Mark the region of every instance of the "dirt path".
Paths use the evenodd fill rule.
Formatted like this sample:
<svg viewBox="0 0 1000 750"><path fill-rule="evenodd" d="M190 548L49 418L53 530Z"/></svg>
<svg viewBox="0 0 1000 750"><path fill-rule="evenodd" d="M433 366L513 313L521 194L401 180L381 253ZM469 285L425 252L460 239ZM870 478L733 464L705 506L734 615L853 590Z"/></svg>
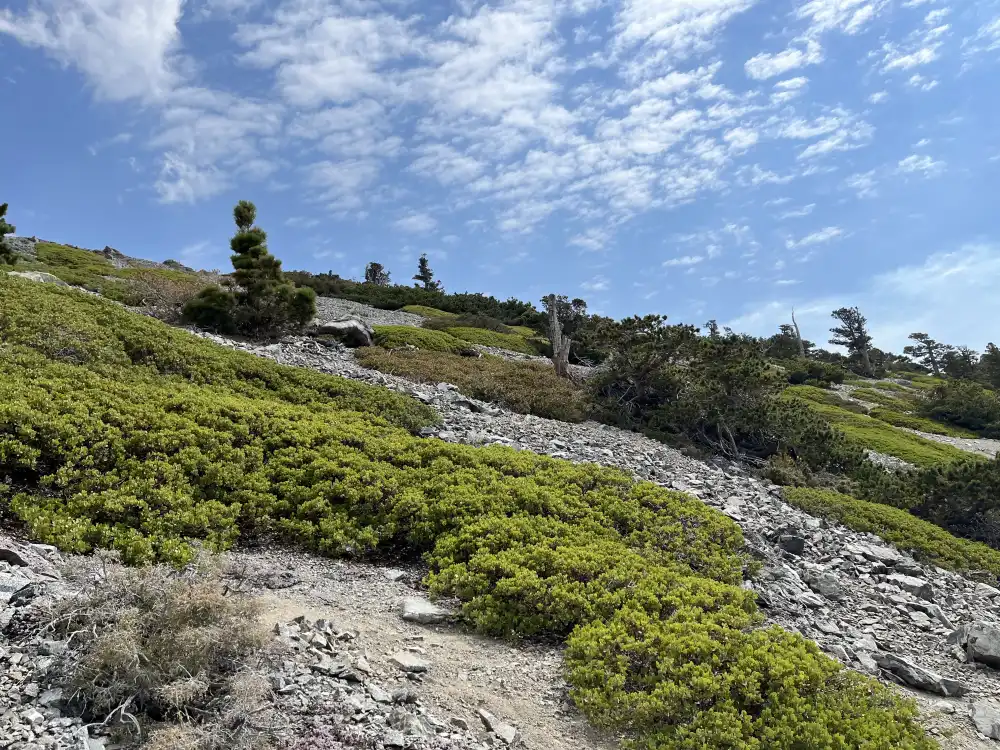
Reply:
<svg viewBox="0 0 1000 750"><path fill-rule="evenodd" d="M432 664L419 688L422 703L438 716L462 718L471 726L478 725L477 710L483 708L518 728L529 750L612 750L619 745L614 738L600 736L571 703L561 671L561 651L558 647L533 644L514 645L479 636L458 625L425 626L406 622L400 617L400 604L405 597L425 596L414 587L425 571L414 568L400 569L333 560L287 551L233 552L234 563L265 602L267 624L286 623L301 615L310 620L326 619L336 623L338 628L356 631L376 676L388 684L397 679L400 686L412 685L388 662L391 654L412 647Z"/></svg>

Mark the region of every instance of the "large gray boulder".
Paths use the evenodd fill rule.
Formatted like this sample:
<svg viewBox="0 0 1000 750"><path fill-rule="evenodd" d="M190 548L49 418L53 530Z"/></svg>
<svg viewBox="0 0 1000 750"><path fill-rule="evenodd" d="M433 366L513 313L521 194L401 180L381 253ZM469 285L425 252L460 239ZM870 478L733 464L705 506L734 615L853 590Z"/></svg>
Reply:
<svg viewBox="0 0 1000 750"><path fill-rule="evenodd" d="M10 271L7 275L23 278L32 281L43 283L50 283L59 286L70 286L68 283L51 274L37 271L26 271L22 272L16 271Z"/></svg>
<svg viewBox="0 0 1000 750"><path fill-rule="evenodd" d="M879 667L894 675L907 685L922 690L947 697L959 697L968 692L968 688L957 680L946 678L907 659L896 655L878 653L873 655Z"/></svg>
<svg viewBox="0 0 1000 750"><path fill-rule="evenodd" d="M976 622L969 625L964 625L949 636L948 643L957 644L965 649L969 660L985 664L994 668L1000 669L1000 627L992 623Z"/></svg>
<svg viewBox="0 0 1000 750"><path fill-rule="evenodd" d="M990 704L982 702L972 704L971 711L971 718L976 727L976 729L984 735L995 740L1000 740L1000 710Z"/></svg>
<svg viewBox="0 0 1000 750"><path fill-rule="evenodd" d="M356 317L349 317L336 320L324 321L314 320L309 329L309 333L314 336L327 336L335 338L346 346L353 348L372 346L374 338L374 331L366 322Z"/></svg>

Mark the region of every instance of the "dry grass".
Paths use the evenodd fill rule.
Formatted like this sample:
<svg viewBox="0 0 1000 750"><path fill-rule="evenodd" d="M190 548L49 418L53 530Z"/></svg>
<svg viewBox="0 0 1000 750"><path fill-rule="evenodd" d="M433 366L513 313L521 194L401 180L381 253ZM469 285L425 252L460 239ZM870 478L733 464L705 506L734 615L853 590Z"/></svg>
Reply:
<svg viewBox="0 0 1000 750"><path fill-rule="evenodd" d="M589 405L587 391L571 381L558 377L551 366L543 363L510 361L497 357L468 358L442 352L426 351L390 351L377 347L357 350L355 357L364 366L419 382L447 382L456 385L463 394L473 398L502 405L514 411L569 422L580 422L588 419Z"/></svg>
<svg viewBox="0 0 1000 750"><path fill-rule="evenodd" d="M197 277L177 272L166 272L150 269L134 269L129 271L127 279L122 282L127 291L128 301L136 306L151 308L158 318L171 323L179 321L184 304L196 296L209 283Z"/></svg>
<svg viewBox="0 0 1000 750"><path fill-rule="evenodd" d="M86 719L115 726L130 743L145 741L146 750L260 750L271 746L269 685L255 670L269 637L259 618L259 606L254 599L227 591L219 562L203 557L182 572L162 566L139 569L122 568L113 556L105 554L79 595L53 605L53 628L75 646L65 666L65 692Z"/></svg>

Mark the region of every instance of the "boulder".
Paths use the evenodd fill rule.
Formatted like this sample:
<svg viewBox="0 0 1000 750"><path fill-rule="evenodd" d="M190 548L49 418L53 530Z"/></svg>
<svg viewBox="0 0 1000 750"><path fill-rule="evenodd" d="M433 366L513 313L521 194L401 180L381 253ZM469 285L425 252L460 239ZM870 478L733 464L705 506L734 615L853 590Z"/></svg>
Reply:
<svg viewBox="0 0 1000 750"><path fill-rule="evenodd" d="M959 697L968 692L968 687L956 680L946 678L907 659L893 654L882 654L878 653L873 655L875 662L884 670L896 676L905 684L915 688L947 697Z"/></svg>
<svg viewBox="0 0 1000 750"><path fill-rule="evenodd" d="M41 283L48 283L66 287L70 285L52 274L35 271L26 271L22 272L14 271L9 271L7 275L14 276Z"/></svg>
<svg viewBox="0 0 1000 750"><path fill-rule="evenodd" d="M832 600L836 600L840 599L844 596L844 592L837 576L830 572L824 572L806 571L802 576L802 580L815 592L824 596Z"/></svg>
<svg viewBox="0 0 1000 750"><path fill-rule="evenodd" d="M366 322L355 316L341 319L322 322L317 319L313 321L309 329L309 333L314 336L329 336L335 338L346 346L353 348L371 346L374 339L374 331Z"/></svg>
<svg viewBox="0 0 1000 750"><path fill-rule="evenodd" d="M995 668L1000 669L1000 627L991 623L981 622L977 622L963 626L948 636L948 643L956 644L964 648L969 659Z"/></svg>
<svg viewBox="0 0 1000 750"><path fill-rule="evenodd" d="M389 658L389 662L404 672L413 673L418 673L427 672L430 666L428 662L409 652L401 651L396 653Z"/></svg>
<svg viewBox="0 0 1000 750"><path fill-rule="evenodd" d="M991 739L1000 740L1000 710L990 704L983 702L973 703L971 710L971 718L978 731Z"/></svg>

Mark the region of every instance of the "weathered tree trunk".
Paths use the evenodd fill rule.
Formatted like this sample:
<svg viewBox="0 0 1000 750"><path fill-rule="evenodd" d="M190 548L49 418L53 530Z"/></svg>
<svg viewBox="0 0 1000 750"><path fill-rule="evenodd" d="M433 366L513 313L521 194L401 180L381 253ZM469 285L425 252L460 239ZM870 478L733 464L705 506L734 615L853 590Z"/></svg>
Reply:
<svg viewBox="0 0 1000 750"><path fill-rule="evenodd" d="M792 319L796 337L799 352L799 356L804 358L806 355L803 340L801 336L800 330L794 315L794 310L792 310Z"/></svg>
<svg viewBox="0 0 1000 750"><path fill-rule="evenodd" d="M560 377L569 377L569 357L572 341L568 336L563 335L561 323L558 316L558 303L555 295L549 295L549 334L553 349L552 360L556 374Z"/></svg>
<svg viewBox="0 0 1000 750"><path fill-rule="evenodd" d="M874 374L871 362L868 348L861 348L860 351L862 362L866 375L873 378Z"/></svg>

